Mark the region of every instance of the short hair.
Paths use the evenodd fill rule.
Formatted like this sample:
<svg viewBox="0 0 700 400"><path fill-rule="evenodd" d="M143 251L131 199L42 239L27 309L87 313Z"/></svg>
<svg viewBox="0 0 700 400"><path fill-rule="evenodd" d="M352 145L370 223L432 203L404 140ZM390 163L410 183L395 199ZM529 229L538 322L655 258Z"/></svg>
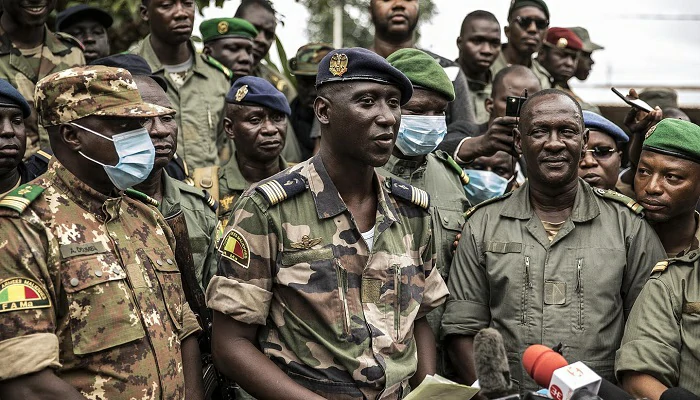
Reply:
<svg viewBox="0 0 700 400"><path fill-rule="evenodd" d="M532 101L538 98L543 96L554 95L561 96L565 97L569 99L575 104L577 111L578 115L580 118L581 125L585 130L585 124L583 119L582 110L580 103L574 97L567 93L558 89L551 88L539 91L529 96L522 106L521 111L521 116L525 114L526 111L529 111L530 105Z"/></svg>
<svg viewBox="0 0 700 400"><path fill-rule="evenodd" d="M466 28L472 21L481 19L498 24L500 28L499 20L490 12L483 10L476 10L466 15L463 21L461 26L460 35L464 34Z"/></svg>
<svg viewBox="0 0 700 400"><path fill-rule="evenodd" d="M531 69L522 65L515 64L502 69L494 76L492 83L492 88L491 97L494 98L493 93L499 90L503 89L505 77L508 75L515 75L521 77L528 75L535 80L540 81Z"/></svg>
<svg viewBox="0 0 700 400"><path fill-rule="evenodd" d="M272 1L268 0L242 0L234 15L234 17L238 18L242 18L242 16L249 7L256 5L270 12L274 15L278 15L273 5Z"/></svg>

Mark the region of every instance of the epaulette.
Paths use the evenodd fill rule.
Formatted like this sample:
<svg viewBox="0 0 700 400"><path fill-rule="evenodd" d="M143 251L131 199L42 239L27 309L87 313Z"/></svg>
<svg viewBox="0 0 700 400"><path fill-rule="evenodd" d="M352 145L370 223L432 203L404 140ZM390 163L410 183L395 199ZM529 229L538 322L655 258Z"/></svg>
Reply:
<svg viewBox="0 0 700 400"><path fill-rule="evenodd" d="M45 190L42 186L27 183L27 184L22 185L10 192L0 200L0 207L12 209L20 214Z"/></svg>
<svg viewBox="0 0 700 400"><path fill-rule="evenodd" d="M656 263L652 270L652 273L661 272L665 271L667 268L669 264L669 261L667 260L663 260Z"/></svg>
<svg viewBox="0 0 700 400"><path fill-rule="evenodd" d="M219 70L224 73L224 74L230 81L233 77L233 73L232 70L222 64L217 60L210 56L205 54L201 55L204 61Z"/></svg>
<svg viewBox="0 0 700 400"><path fill-rule="evenodd" d="M42 161L48 164L48 163L52 157L52 154L48 153L47 151L39 149L34 155Z"/></svg>
<svg viewBox="0 0 700 400"><path fill-rule="evenodd" d="M441 150L437 150L435 153L436 157L445 163L449 168L454 170L458 174L463 185L469 184L470 178L453 158L447 153Z"/></svg>
<svg viewBox="0 0 700 400"><path fill-rule="evenodd" d="M464 214L464 218L467 219L478 209L486 205L497 202L510 196L513 192L512 191L499 196L485 200L484 201L473 206L468 209Z"/></svg>
<svg viewBox="0 0 700 400"><path fill-rule="evenodd" d="M203 190L205 201L212 211L216 213L219 207L219 203L217 201L207 190Z"/></svg>
<svg viewBox="0 0 700 400"><path fill-rule="evenodd" d="M181 181L173 180L172 184L181 192L186 192L196 197L206 203L209 208L215 213L219 207L219 203L215 197L211 193L204 189L190 185L185 182Z"/></svg>
<svg viewBox="0 0 700 400"><path fill-rule="evenodd" d="M642 206L632 199L618 192L611 190L607 190L599 188L593 188L594 193L600 197L616 201L622 203L632 210L636 214L643 215L644 210L643 206Z"/></svg>
<svg viewBox="0 0 700 400"><path fill-rule="evenodd" d="M133 199L141 201L155 207L159 207L161 202L149 196L142 192L136 190L132 188L125 189L125 194L129 197Z"/></svg>
<svg viewBox="0 0 700 400"><path fill-rule="evenodd" d="M54 32L55 35L61 40L66 41L70 43L84 51L85 49L84 45L76 38L71 35L64 32Z"/></svg>
<svg viewBox="0 0 700 400"><path fill-rule="evenodd" d="M255 188L271 205L275 205L304 191L307 189L307 185L306 178L297 172L292 172L288 174L283 174L264 183L259 185Z"/></svg>
<svg viewBox="0 0 700 400"><path fill-rule="evenodd" d="M393 178L386 178L385 183L386 186L394 196L410 202L428 211L430 204L430 197L428 193L421 189L415 187L400 180Z"/></svg>

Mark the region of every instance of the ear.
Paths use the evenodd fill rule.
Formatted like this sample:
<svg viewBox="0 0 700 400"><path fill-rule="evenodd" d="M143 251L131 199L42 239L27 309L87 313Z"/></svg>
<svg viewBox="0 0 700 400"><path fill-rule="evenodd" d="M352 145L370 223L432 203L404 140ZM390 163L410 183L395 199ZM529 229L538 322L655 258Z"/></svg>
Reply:
<svg viewBox="0 0 700 400"><path fill-rule="evenodd" d="M504 27L504 33L509 43L510 39L510 27L511 26L507 25L505 26Z"/></svg>
<svg viewBox="0 0 700 400"><path fill-rule="evenodd" d="M590 130L589 129L585 129L582 137L583 141L583 149L586 150L588 149L588 145L589 135Z"/></svg>
<svg viewBox="0 0 700 400"><path fill-rule="evenodd" d="M203 48L202 53L205 55L211 55L211 50L209 46L207 45L206 44Z"/></svg>
<svg viewBox="0 0 700 400"><path fill-rule="evenodd" d="M461 36L458 36L456 40L456 44L459 50L460 48L461 50L461 46L462 40Z"/></svg>
<svg viewBox="0 0 700 400"><path fill-rule="evenodd" d="M484 103L485 109L488 114L491 114L493 110L494 102L494 101L491 97L484 99Z"/></svg>
<svg viewBox="0 0 700 400"><path fill-rule="evenodd" d="M74 152L81 151L81 143L79 138L78 131L74 126L67 124L63 124L59 126L58 135L61 141L65 144L67 148Z"/></svg>
<svg viewBox="0 0 700 400"><path fill-rule="evenodd" d="M148 22L149 20L148 7L146 6L142 3L139 8L139 12L142 19L144 21Z"/></svg>
<svg viewBox="0 0 700 400"><path fill-rule="evenodd" d="M224 126L224 130L228 138L229 137L232 141L235 137L235 133L233 127L233 122L230 118L226 117L225 117L223 122Z"/></svg>
<svg viewBox="0 0 700 400"><path fill-rule="evenodd" d="M521 140L521 134L518 128L516 127L517 128L513 128L513 133L514 147L516 151L519 155L523 155Z"/></svg>
<svg viewBox="0 0 700 400"><path fill-rule="evenodd" d="M314 102L314 112L321 125L328 125L330 120L329 115L331 107L331 103L326 97L317 96Z"/></svg>

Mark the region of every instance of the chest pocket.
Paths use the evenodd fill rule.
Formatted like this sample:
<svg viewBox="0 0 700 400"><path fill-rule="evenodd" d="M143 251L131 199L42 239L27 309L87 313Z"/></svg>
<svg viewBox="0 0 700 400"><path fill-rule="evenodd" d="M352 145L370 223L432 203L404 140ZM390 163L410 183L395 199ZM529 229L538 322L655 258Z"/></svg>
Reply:
<svg viewBox="0 0 700 400"><path fill-rule="evenodd" d="M434 220L435 242L437 254L437 267L445 281L448 275L450 266L453 256L452 257L453 242L455 241L456 235L460 233L465 221L462 211L434 207Z"/></svg>
<svg viewBox="0 0 700 400"><path fill-rule="evenodd" d="M126 279L127 275L111 252L67 259L62 262L61 281L67 297L69 309L68 315L74 354L78 355L87 354L118 346L144 337L145 333L138 310L135 305L132 293Z"/></svg>
<svg viewBox="0 0 700 400"><path fill-rule="evenodd" d="M173 324L176 331L182 330L183 322L183 313L186 302L182 285L181 274L172 254L169 249L154 250L153 249L139 251L141 257L147 265L147 269L151 269L155 273L165 304L170 319Z"/></svg>

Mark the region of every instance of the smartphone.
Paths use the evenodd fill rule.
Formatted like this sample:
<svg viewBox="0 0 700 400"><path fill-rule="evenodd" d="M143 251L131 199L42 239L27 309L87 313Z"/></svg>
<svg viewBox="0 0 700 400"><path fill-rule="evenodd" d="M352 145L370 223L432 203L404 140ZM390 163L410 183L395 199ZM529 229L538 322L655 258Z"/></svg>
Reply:
<svg viewBox="0 0 700 400"><path fill-rule="evenodd" d="M626 103L632 107L642 111L651 112L654 110L649 104L640 99L633 99L628 96L624 95L615 88L611 86L611 90Z"/></svg>
<svg viewBox="0 0 700 400"><path fill-rule="evenodd" d="M527 98L525 97L511 96L507 96L506 101L506 116L511 117L520 117L520 111L523 105Z"/></svg>

